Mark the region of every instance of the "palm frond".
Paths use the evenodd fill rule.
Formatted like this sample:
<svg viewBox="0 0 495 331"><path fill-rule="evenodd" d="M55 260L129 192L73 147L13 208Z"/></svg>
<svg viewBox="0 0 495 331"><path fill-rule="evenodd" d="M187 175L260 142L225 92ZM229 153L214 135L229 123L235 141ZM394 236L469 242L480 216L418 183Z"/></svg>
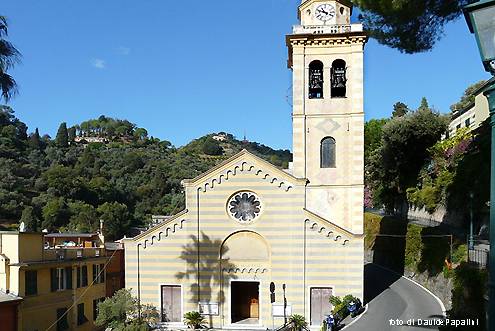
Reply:
<svg viewBox="0 0 495 331"><path fill-rule="evenodd" d="M20 63L21 58L22 56L18 50L9 42L3 39L0 39L0 68L5 71L11 68L16 64Z"/></svg>
<svg viewBox="0 0 495 331"><path fill-rule="evenodd" d="M0 70L0 85L1 95L4 100L8 103L17 93L18 91L18 87L16 82L13 78L13 77L6 73Z"/></svg>
<svg viewBox="0 0 495 331"><path fill-rule="evenodd" d="M0 15L0 37L1 37L8 34L8 25L7 20L5 16Z"/></svg>

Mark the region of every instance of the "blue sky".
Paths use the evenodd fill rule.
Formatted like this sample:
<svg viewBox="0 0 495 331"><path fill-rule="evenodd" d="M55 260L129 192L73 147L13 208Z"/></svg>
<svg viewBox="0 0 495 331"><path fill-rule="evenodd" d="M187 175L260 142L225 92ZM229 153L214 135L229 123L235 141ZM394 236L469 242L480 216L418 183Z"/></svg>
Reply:
<svg viewBox="0 0 495 331"><path fill-rule="evenodd" d="M54 135L60 122L65 121L70 125L101 115L127 119L148 130L150 135L168 140L178 146L207 133L225 131L240 137L246 132L248 139L277 148L291 148L291 110L286 98L292 77L286 66L287 54L285 36L297 22L296 10L299 0L199 1L146 0L88 0L82 1L40 0L3 0L0 14L8 17L10 25L9 37L23 54L23 63L12 72L20 86L20 93L11 103L18 117L29 125L30 131L39 126L40 132ZM444 37L431 52L414 55L405 55L371 41L367 44L365 59L365 110L367 119L390 116L393 104L400 100L415 109L424 95L438 111L447 112L450 104L455 103L469 84L488 77L482 68L474 39L469 33L462 18L447 26Z"/></svg>

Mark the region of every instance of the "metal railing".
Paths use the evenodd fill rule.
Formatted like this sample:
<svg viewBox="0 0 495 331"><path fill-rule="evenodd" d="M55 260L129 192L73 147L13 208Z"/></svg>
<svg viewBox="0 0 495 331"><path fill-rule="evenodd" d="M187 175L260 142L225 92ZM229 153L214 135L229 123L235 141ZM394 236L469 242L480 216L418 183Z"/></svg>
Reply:
<svg viewBox="0 0 495 331"><path fill-rule="evenodd" d="M362 24L336 24L334 25L297 25L293 26L293 34L339 34L353 32L359 32L363 31Z"/></svg>
<svg viewBox="0 0 495 331"><path fill-rule="evenodd" d="M484 269L488 267L489 259L489 251L485 249L474 248L468 250L468 262L474 266L475 266L481 269Z"/></svg>

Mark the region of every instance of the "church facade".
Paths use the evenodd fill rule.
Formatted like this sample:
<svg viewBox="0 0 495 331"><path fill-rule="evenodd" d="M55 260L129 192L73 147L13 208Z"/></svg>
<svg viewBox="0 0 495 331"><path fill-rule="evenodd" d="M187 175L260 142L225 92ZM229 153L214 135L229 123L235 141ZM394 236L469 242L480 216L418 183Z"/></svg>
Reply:
<svg viewBox="0 0 495 331"><path fill-rule="evenodd" d="M284 317L294 314L304 315L312 327L320 327L322 319L332 309L327 299L332 295L344 296L348 293L363 298L363 268L364 115L363 104L363 52L367 38L360 24L350 24L352 3L342 0L305 0L298 8L300 22L286 38L289 54L288 65L293 73L293 162L289 170L282 170L247 151L243 151L196 178L183 181L186 197L186 210L133 238L124 239L126 284L143 304L152 304L160 310L163 326L182 327L185 312L200 311L205 317L210 327L229 329L245 328L264 329L283 325Z"/></svg>

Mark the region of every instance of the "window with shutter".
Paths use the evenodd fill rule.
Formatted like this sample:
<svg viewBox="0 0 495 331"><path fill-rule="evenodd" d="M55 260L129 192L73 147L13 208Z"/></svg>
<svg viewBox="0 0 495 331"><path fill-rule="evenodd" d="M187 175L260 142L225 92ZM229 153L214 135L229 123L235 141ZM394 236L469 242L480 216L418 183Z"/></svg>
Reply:
<svg viewBox="0 0 495 331"><path fill-rule="evenodd" d="M37 293L37 271L35 270L26 270L25 273L25 295L36 295Z"/></svg>
<svg viewBox="0 0 495 331"><path fill-rule="evenodd" d="M81 269L82 275L82 279L81 283L82 287L84 287L88 286L88 270L86 265L83 265Z"/></svg>
<svg viewBox="0 0 495 331"><path fill-rule="evenodd" d="M84 303L81 303L77 305L77 325L81 325L88 321L86 317L85 318L84 309Z"/></svg>
<svg viewBox="0 0 495 331"><path fill-rule="evenodd" d="M51 270L50 268L51 276L51 291L53 292L58 290L58 275L57 270L56 268L52 268Z"/></svg>
<svg viewBox="0 0 495 331"><path fill-rule="evenodd" d="M65 268L65 285L64 289L72 289L72 267L69 267Z"/></svg>

